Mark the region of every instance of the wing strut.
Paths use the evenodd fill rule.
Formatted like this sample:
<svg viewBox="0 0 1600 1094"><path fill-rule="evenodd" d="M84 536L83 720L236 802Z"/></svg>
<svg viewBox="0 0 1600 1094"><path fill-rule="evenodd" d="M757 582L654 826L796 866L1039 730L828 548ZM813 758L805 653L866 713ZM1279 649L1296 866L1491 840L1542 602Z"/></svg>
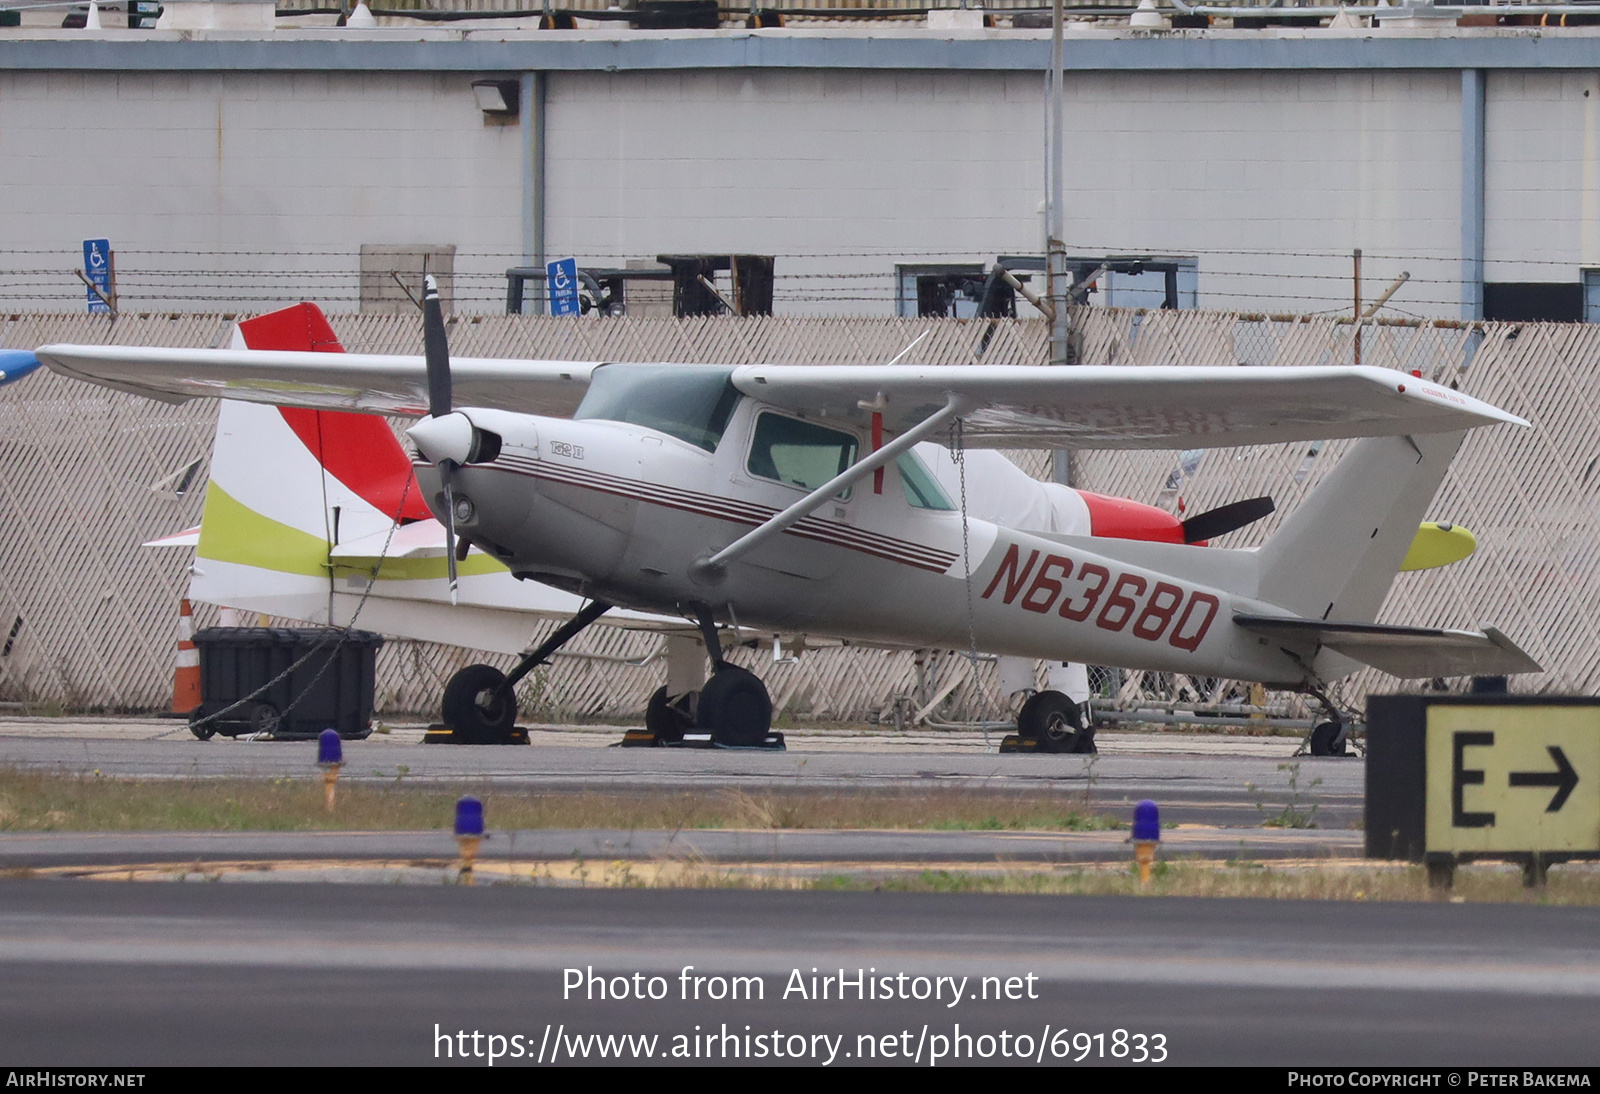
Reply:
<svg viewBox="0 0 1600 1094"><path fill-rule="evenodd" d="M978 404L967 396L950 392L943 407L893 440L721 550L694 563L691 568L691 577L700 584L717 584L725 575L727 565L810 514L841 491L888 463L945 425L952 419L970 411Z"/></svg>

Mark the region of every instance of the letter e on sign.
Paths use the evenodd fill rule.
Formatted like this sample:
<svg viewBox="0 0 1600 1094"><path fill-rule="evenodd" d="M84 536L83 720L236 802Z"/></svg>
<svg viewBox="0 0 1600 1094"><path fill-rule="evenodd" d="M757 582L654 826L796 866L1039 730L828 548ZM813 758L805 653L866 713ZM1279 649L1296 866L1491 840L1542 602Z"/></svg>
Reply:
<svg viewBox="0 0 1600 1094"><path fill-rule="evenodd" d="M1425 850L1440 853L1491 852L1600 852L1600 705L1492 705L1433 703L1428 705L1425 744Z"/></svg>

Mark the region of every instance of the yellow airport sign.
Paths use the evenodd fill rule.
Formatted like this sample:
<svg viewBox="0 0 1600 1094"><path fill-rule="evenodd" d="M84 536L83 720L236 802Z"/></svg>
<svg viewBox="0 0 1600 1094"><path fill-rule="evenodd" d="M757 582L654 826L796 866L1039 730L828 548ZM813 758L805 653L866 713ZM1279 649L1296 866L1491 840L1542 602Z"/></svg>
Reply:
<svg viewBox="0 0 1600 1094"><path fill-rule="evenodd" d="M1426 706L1425 753L1425 850L1430 853L1506 852L1600 852L1600 705L1456 704L1433 702Z"/></svg>

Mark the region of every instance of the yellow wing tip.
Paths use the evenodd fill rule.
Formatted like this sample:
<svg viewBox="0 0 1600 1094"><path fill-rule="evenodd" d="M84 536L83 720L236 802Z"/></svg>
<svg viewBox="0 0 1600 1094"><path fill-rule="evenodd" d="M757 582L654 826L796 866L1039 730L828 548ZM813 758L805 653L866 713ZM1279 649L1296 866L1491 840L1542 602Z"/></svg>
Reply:
<svg viewBox="0 0 1600 1094"><path fill-rule="evenodd" d="M1442 567L1469 557L1477 547L1476 537L1469 529L1447 522L1424 522L1420 527L1400 567L1402 572L1415 571Z"/></svg>

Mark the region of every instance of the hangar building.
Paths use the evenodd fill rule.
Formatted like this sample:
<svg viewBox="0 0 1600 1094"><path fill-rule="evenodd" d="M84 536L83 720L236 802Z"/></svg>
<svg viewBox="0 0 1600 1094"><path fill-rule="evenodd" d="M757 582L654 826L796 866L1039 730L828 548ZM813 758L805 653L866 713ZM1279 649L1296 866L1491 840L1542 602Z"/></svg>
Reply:
<svg viewBox="0 0 1600 1094"><path fill-rule="evenodd" d="M253 310L309 296L336 310L391 310L407 304L393 277L426 260L447 279L457 310L501 310L508 268L571 254L588 267L654 266L659 254L754 254L774 257L777 314L891 315L916 310L915 278L1042 252L1044 85L1050 31L965 11L930 19L662 30L578 19L578 30L540 30L527 19L314 27L310 18L270 17L270 3L174 3L165 28L123 29L109 8L101 30L0 25L0 308L81 309L79 240L109 237L118 257L118 290L130 309ZM1474 26L1403 9L1377 26L1135 29L1123 19L1074 22L1066 27L1066 245L1074 254L1171 256L1182 263L1185 306L1308 313L1351 306L1353 249L1362 248L1368 298L1405 270L1393 315L1580 319L1600 307L1600 26ZM1111 275L1097 303L1156 304L1148 278Z"/></svg>

